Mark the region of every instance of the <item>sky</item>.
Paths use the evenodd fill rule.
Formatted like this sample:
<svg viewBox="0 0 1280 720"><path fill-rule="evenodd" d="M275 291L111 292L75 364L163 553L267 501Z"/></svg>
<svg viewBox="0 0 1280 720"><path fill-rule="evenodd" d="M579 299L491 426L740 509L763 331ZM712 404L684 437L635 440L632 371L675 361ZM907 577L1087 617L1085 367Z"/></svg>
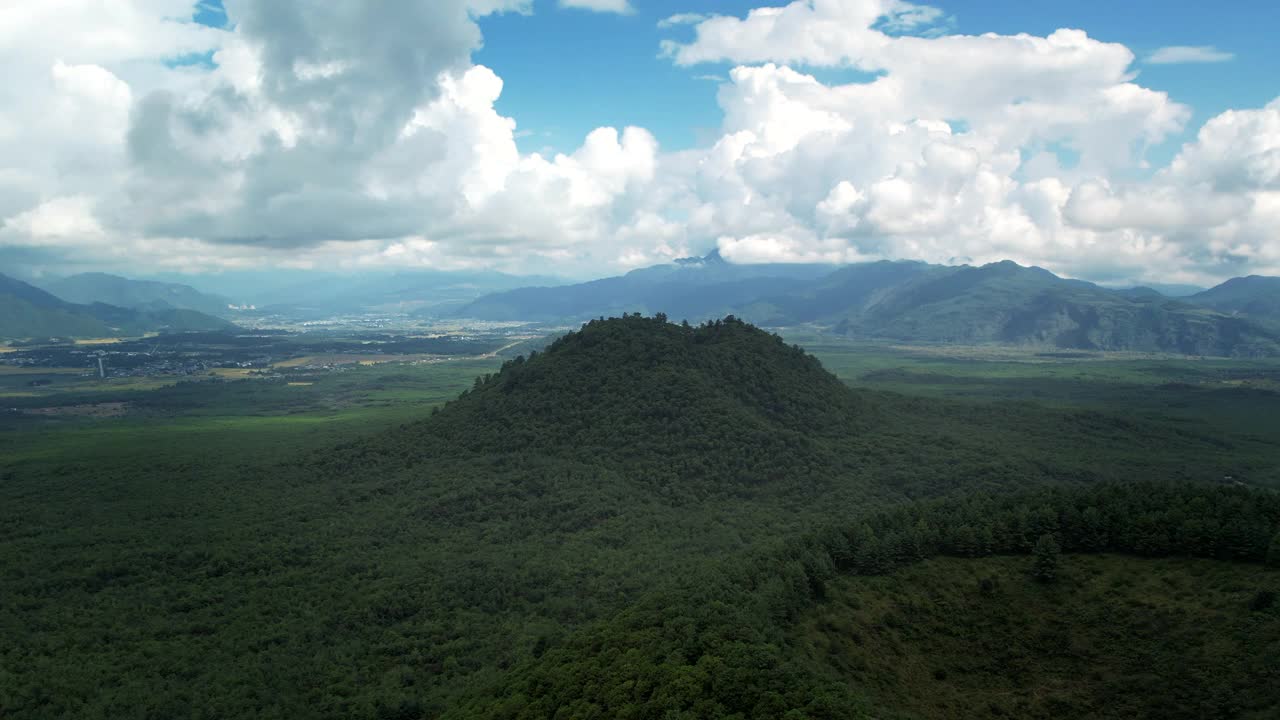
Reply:
<svg viewBox="0 0 1280 720"><path fill-rule="evenodd" d="M316 0L51 0L0 5L0 64L9 70L0 98L0 271L29 277L94 269L139 274L274 270L479 269L592 278L716 249L731 262L859 262L889 258L976 264L1006 259L1104 283L1213 283L1242 274L1280 274L1280 54L1267 46L1280 22L1280 3L1077 2L808 0L771 5L755 0L417 0L335 3Z"/></svg>

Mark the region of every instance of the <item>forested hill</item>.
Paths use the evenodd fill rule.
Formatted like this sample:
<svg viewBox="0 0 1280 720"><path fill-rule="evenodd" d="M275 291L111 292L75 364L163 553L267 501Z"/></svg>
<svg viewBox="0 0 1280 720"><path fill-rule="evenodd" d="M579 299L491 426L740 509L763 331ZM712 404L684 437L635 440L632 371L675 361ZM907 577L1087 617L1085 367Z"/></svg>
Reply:
<svg viewBox="0 0 1280 720"><path fill-rule="evenodd" d="M745 486L783 477L804 478L813 469L802 458L833 469L846 446L870 421L871 407L804 351L733 317L697 326L669 323L664 316L648 318L637 315L593 321L553 342L544 352L506 362L498 373L477 379L474 387L430 418L341 453L342 463L381 462L400 456L408 462L461 454L528 453L610 464L636 476L688 483L716 476Z"/></svg>

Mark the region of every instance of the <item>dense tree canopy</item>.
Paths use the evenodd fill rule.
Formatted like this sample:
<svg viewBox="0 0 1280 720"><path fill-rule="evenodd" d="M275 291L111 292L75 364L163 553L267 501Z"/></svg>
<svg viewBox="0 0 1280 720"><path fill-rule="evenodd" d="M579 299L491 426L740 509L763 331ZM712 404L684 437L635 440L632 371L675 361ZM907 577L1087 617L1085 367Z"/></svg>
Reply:
<svg viewBox="0 0 1280 720"><path fill-rule="evenodd" d="M137 400L138 418L92 428L104 451L88 453L86 435L52 433L3 474L0 546L5 558L0 593L0 713L23 717L378 717L857 718L867 702L857 688L816 675L790 660L786 631L840 574L880 575L938 553L966 559L1013 552L1027 558L1037 538L1051 533L1066 552L1174 553L1252 562L1264 559L1278 527L1274 496L1257 491L1168 484L1267 469L1266 439L1213 434L1193 425L1151 422L1121 413L1040 406L1028 402L976 403L849 389L800 349L732 317L695 327L635 316L591 322L530 357L514 359L433 414L400 408L413 421L333 445L311 420L280 432L300 406L290 387L230 383L170 388ZM167 434L174 447L154 441L154 429L180 412L200 412L207 393L241 412L234 422L255 429L232 436ZM270 448L279 437L296 450L259 461L235 442ZM327 402L391 390L390 376L372 387L345 386Z"/></svg>

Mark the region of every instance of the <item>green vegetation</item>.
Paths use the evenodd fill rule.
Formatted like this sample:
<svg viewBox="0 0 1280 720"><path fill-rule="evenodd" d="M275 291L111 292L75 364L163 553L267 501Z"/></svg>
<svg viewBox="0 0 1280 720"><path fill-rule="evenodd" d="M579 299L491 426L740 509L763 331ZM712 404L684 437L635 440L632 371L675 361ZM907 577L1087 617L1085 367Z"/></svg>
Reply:
<svg viewBox="0 0 1280 720"><path fill-rule="evenodd" d="M1259 572L1255 565L1195 559L1152 559L1125 555L1065 555L1061 580L1049 587L1029 580L1025 557L929 560L884 577L844 577L827 585L825 599L801 617L791 637L806 666L864 690L881 709L881 718L1093 718L1138 719L1271 718L1280 704L1280 688L1273 678L1280 669L1280 611L1274 599L1280 588L1280 574Z"/></svg>
<svg viewBox="0 0 1280 720"><path fill-rule="evenodd" d="M1244 314L1261 321L1269 323L1273 326L1280 325L1280 277L1250 276L1233 278L1215 287L1188 298L1193 302L1222 312Z"/></svg>
<svg viewBox="0 0 1280 720"><path fill-rule="evenodd" d="M1142 414L1129 412L1129 380L1157 373L1135 370L1110 383L1099 375L1086 399L1043 403L954 397L938 382L910 395L878 389L866 370L841 372L852 390L801 350L735 319L695 327L632 316L589 324L528 358L362 368L308 377L309 386L264 380L188 383L149 388L7 389L23 411L49 404L125 402L123 417L0 417L0 658L0 715L24 717L552 717L647 718L859 717L871 701L864 691L808 666L789 635L841 573L884 573L933 554L1016 553L1027 568L1035 539L1052 533L1069 555L1083 550L1189 554L1263 562L1279 524L1273 494L1241 488L1163 490L1169 481L1279 483L1274 429L1249 431L1199 407L1213 393L1178 395L1190 404L1167 416L1143 399ZM1066 371L1075 361L1057 359L1031 365L946 361L985 384L1036 382L1036 372ZM1103 541L1085 548L1074 530L1096 508ZM852 353L840 367L867 368L892 361ZM1260 414L1271 408L1265 389L1246 389ZM1056 587L1074 573L1068 555Z"/></svg>
<svg viewBox="0 0 1280 720"><path fill-rule="evenodd" d="M754 559L736 572L692 580L683 590L648 598L603 624L580 633L559 650L512 673L491 698L448 716L538 718L554 716L628 718L860 718L882 716L871 710L868 698L826 664L816 665L802 637L804 617L847 574L882 576L938 555L969 558L1006 554L1027 554L1037 536L1054 535L1069 552L1122 552L1154 557L1185 555L1258 563L1264 558L1269 535L1280 523L1280 495L1270 492L1160 484L1105 484L1016 494L984 495L908 504L818 532ZM1206 676L1188 695L1207 691L1213 704L1195 705L1176 717L1240 717L1243 710L1275 710L1280 694L1272 684L1246 698L1233 698L1233 688L1250 687L1276 671L1280 624L1269 589L1278 582L1274 578L1245 588L1257 593L1250 609L1271 614L1260 629L1245 619L1232 640L1258 628L1262 636L1212 650L1230 660L1229 670L1206 663L1191 670ZM1126 706L1141 708L1145 717L1158 717L1165 700L1152 690L1126 700ZM956 645L985 626L955 626ZM1178 632L1202 638L1194 614ZM902 617L883 621L895 630L911 624ZM1034 565L1026 556L1018 561L1027 570Z"/></svg>
<svg viewBox="0 0 1280 720"><path fill-rule="evenodd" d="M1044 534L1037 541L1033 548L1034 562L1032 569L1032 576L1042 582L1051 583L1057 580L1059 571L1060 557L1061 550L1055 537L1051 534Z"/></svg>

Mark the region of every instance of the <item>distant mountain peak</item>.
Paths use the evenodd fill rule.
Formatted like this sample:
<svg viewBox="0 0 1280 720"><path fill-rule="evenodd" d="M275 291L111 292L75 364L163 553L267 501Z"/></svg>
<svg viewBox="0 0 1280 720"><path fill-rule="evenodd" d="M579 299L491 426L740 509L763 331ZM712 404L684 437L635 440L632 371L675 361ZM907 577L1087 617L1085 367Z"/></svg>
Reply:
<svg viewBox="0 0 1280 720"><path fill-rule="evenodd" d="M700 257L694 256L682 258L674 260L674 264L685 266L700 266L723 265L729 264L721 255L718 248L714 248L704 256Z"/></svg>
<svg viewBox="0 0 1280 720"><path fill-rule="evenodd" d="M1012 260L1007 259L982 265L978 269L991 272L1004 273L1016 273L1022 271L1037 271L1047 273L1048 271L1036 266L1024 266Z"/></svg>

